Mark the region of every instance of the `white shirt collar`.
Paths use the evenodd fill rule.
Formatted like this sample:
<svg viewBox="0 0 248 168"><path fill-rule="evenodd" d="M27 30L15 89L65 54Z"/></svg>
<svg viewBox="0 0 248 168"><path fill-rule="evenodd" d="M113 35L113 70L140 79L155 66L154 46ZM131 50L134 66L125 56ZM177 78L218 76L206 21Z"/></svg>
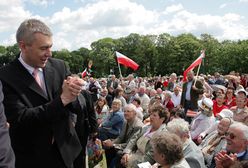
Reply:
<svg viewBox="0 0 248 168"><path fill-rule="evenodd" d="M32 74L35 68L31 66L24 62L26 61L23 60L23 56L21 52L20 55L18 59L21 63L28 71L32 76ZM42 68L38 68L39 72L42 72Z"/></svg>

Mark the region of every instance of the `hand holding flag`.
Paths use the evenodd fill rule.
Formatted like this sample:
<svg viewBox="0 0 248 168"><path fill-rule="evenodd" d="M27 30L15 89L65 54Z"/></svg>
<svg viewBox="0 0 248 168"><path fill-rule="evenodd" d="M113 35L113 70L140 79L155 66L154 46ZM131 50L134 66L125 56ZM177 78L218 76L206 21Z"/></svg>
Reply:
<svg viewBox="0 0 248 168"><path fill-rule="evenodd" d="M203 50L202 49L201 54L188 68L184 71L183 75L183 79L184 83L186 80L187 73L192 70L197 66L201 64L202 60L205 56L205 50Z"/></svg>

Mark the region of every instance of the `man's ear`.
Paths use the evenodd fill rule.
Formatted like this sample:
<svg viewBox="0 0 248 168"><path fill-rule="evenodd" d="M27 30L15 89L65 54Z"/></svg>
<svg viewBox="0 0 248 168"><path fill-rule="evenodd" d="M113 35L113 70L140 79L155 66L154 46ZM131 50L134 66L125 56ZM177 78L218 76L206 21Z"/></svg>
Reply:
<svg viewBox="0 0 248 168"><path fill-rule="evenodd" d="M18 43L19 47L21 50L25 50L26 46L27 45L23 42L25 41L19 41Z"/></svg>

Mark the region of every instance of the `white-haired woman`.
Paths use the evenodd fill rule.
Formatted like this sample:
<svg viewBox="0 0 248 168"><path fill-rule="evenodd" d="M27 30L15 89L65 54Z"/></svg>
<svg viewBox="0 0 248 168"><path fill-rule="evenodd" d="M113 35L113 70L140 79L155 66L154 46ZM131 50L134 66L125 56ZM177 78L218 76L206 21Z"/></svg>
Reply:
<svg viewBox="0 0 248 168"><path fill-rule="evenodd" d="M190 126L190 134L193 141L197 142L198 136L204 131L208 128L215 123L215 119L213 115L212 109L213 105L213 101L211 99L207 98L203 98L202 100L198 101L198 105L199 109L200 112L195 116Z"/></svg>
<svg viewBox="0 0 248 168"><path fill-rule="evenodd" d="M112 108L110 111L108 116L99 127L98 132L98 138L103 141L107 139L112 139L117 138L120 134L124 121L124 117L123 112L121 109L122 102L118 99L114 99L112 103Z"/></svg>

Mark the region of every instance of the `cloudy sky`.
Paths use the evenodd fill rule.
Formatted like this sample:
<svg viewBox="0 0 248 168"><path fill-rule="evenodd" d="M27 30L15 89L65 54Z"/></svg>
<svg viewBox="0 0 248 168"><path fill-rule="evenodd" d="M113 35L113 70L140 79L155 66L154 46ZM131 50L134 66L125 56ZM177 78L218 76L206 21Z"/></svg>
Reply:
<svg viewBox="0 0 248 168"><path fill-rule="evenodd" d="M79 49L81 47L85 47L89 48L91 43L99 39L107 37L116 38L127 36L131 33L137 33L142 35L168 33L175 36L184 33L192 33L198 37L201 33L206 33L210 34L219 40L230 39L228 40L248 39L248 0L0 0L0 45L8 46L15 44L15 32L19 25L24 19L31 18L38 18L42 20L50 26L54 35L54 50L59 50L63 48L69 49L70 51Z"/></svg>

